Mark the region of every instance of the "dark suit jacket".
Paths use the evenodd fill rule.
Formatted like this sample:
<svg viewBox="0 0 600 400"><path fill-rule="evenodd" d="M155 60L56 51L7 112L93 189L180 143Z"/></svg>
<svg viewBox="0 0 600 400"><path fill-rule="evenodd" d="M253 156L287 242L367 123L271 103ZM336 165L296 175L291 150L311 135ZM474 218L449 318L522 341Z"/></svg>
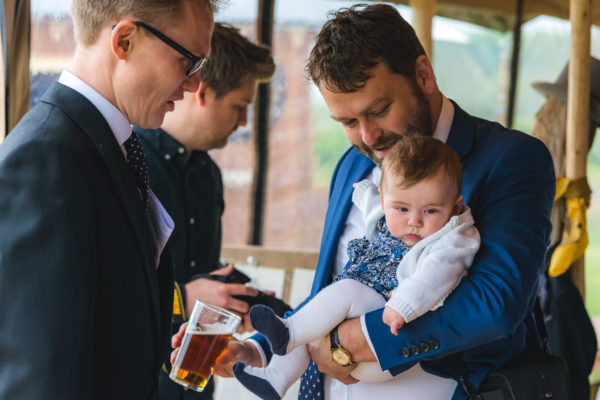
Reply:
<svg viewBox="0 0 600 400"><path fill-rule="evenodd" d="M538 276L542 268L551 228L549 220L555 189L555 179L552 160L548 151L539 140L519 132L506 129L499 124L472 117L454 104L455 112L447 144L457 152L463 165L463 180L461 193L471 209L482 240L481 246L467 275L445 301L443 306L403 326L397 337L391 334L388 326L382 323L382 309L366 314L367 328L382 368L397 374L420 362L425 370L444 376L449 376L431 360L465 349L464 358L470 373L469 379L477 388L488 371L496 369L530 345L540 345L532 314ZM365 178L374 166L373 162L352 147L344 155L334 171L319 258L311 294L307 301L330 282L332 265L335 257L338 242L351 206L352 184ZM459 385L453 399L465 399ZM257 337L263 348L269 352L262 337Z"/></svg>
<svg viewBox="0 0 600 400"><path fill-rule="evenodd" d="M159 368L169 350L173 287L170 257L164 253L159 268L155 269L155 250L147 219L138 195L134 179L114 135L98 110L80 94L56 82L7 137L0 147L0 399L145 399L155 397Z"/></svg>

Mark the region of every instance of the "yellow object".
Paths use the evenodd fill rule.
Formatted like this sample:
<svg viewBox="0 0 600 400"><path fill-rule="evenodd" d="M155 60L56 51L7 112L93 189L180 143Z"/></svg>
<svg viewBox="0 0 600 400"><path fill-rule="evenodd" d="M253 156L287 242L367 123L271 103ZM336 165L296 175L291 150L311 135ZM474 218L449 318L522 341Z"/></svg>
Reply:
<svg viewBox="0 0 600 400"><path fill-rule="evenodd" d="M554 201L555 202L565 195L571 181L563 176L557 175L556 178L556 189Z"/></svg>
<svg viewBox="0 0 600 400"><path fill-rule="evenodd" d="M586 226L586 206L583 198L567 199L567 214L561 242L557 247L553 253L549 269L549 276L556 277L566 272L569 267L578 259L583 255L588 244L588 238Z"/></svg>
<svg viewBox="0 0 600 400"><path fill-rule="evenodd" d="M182 322L186 320L184 309L184 300L178 283L175 282L174 294L173 305L173 318L175 322Z"/></svg>
<svg viewBox="0 0 600 400"><path fill-rule="evenodd" d="M552 256L548 273L552 277L556 277L561 275L566 272L571 265L578 259L584 255L585 249L589 243L587 232L586 209L589 205L591 191L585 177L575 180L571 180L557 175L555 202L562 197L566 198L567 211L564 223L563 235L560 243L555 250Z"/></svg>

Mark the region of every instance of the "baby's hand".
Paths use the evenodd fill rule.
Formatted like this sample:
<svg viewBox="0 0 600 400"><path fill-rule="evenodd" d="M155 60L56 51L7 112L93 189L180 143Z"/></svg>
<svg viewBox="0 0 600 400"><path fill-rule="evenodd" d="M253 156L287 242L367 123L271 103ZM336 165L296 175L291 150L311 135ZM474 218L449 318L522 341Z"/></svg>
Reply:
<svg viewBox="0 0 600 400"><path fill-rule="evenodd" d="M354 187L352 188L356 188L359 183L360 182L356 182L355 183L354 182L352 186Z"/></svg>
<svg viewBox="0 0 600 400"><path fill-rule="evenodd" d="M386 306L383 313L383 321L386 325L390 326L391 333L397 336L398 334L398 330L404 325L405 321L401 314L391 308Z"/></svg>

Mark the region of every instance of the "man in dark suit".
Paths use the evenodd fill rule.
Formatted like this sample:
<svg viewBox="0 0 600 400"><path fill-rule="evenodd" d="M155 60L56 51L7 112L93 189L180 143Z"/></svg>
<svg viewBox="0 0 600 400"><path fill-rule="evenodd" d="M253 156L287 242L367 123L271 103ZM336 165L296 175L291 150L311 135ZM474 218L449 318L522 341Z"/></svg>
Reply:
<svg viewBox="0 0 600 400"><path fill-rule="evenodd" d="M310 366L300 386L301 398L345 399L350 398L417 398L423 400L464 399L468 396L434 360L461 350L467 367L464 378L477 389L488 372L498 369L528 346L541 346L532 314L538 276L542 266L551 228L549 220L555 185L553 165L548 151L541 142L527 135L469 115L439 91L430 62L410 25L389 5L357 6L339 11L323 26L308 61L308 74L318 86L334 119L340 122L353 147L342 156L333 175L319 259L311 296L329 283L342 269L348 257L345 252L348 241L364 236L364 223L351 201L353 183L367 178L379 185L380 170L377 165L395 142L405 135L425 133L445 142L457 152L463 165L462 195L471 209L482 239L481 247L468 274L441 307L406 325L394 336L382 320L382 309L345 322L335 329L336 334L308 347L323 376ZM255 365L261 364L260 351L269 356L270 350L263 337L257 336L262 348L254 348L250 342L233 342L222 363L230 367L237 359ZM358 382L349 375L358 362L378 361L381 367L396 376L395 380L379 383ZM353 361L349 366L338 365L332 359L332 352L345 355L336 359Z"/></svg>
<svg viewBox="0 0 600 400"><path fill-rule="evenodd" d="M220 170L207 151L224 147L235 130L247 123L248 107L254 99L258 82L268 81L274 73L275 65L269 48L251 42L231 25L215 23L211 44L211 55L206 67L199 72L200 84L196 92L186 93L174 112L167 114L160 129L148 129L132 128L140 135L149 163L151 186L174 221L175 227L168 244L173 260L175 290L173 323L176 330L190 316L196 298L206 301L244 316L237 332L253 330L248 318L248 304L232 296L256 296L257 290L243 284L225 283L205 277L209 273L228 275L234 270L232 264L218 270L221 245L221 217L224 211L223 184ZM164 370L159 376L159 399L211 399L214 389L214 380L210 380L202 392L190 391L170 380Z"/></svg>
<svg viewBox="0 0 600 400"><path fill-rule="evenodd" d="M77 48L71 65L11 132L0 147L0 399L148 399L156 397L159 368L169 348L173 285L170 257L162 251L173 227L171 220L152 191L148 190L147 171L138 137L131 134L131 123L156 129L185 91L195 91L199 85L198 72L210 50L214 2L209 0L153 1L74 0L72 6Z"/></svg>

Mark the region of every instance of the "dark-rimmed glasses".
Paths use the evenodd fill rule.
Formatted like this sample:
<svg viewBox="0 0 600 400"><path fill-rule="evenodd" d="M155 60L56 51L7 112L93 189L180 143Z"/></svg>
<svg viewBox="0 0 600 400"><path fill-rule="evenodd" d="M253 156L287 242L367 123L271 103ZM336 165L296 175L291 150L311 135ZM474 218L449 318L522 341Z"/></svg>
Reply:
<svg viewBox="0 0 600 400"><path fill-rule="evenodd" d="M208 59L207 57L198 57L162 33L156 29L142 22L135 22L136 25L144 28L166 44L175 50L192 62L186 73L189 78L205 66Z"/></svg>

